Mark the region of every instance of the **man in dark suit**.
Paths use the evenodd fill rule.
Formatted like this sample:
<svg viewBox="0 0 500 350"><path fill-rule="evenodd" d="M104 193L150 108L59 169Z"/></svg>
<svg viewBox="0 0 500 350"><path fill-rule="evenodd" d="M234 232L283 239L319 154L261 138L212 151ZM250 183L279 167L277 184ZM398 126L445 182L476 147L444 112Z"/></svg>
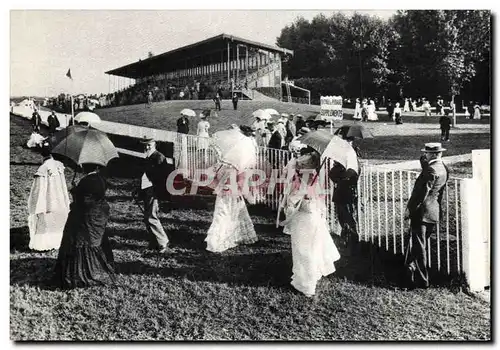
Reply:
<svg viewBox="0 0 500 350"><path fill-rule="evenodd" d="M221 97L222 95L218 92L217 92L213 100L214 100L215 105L215 109L220 111L221 109Z"/></svg>
<svg viewBox="0 0 500 350"><path fill-rule="evenodd" d="M422 170L416 181L406 209L405 219L410 219L411 233L411 243L407 248L407 258L406 265L408 276L409 288L419 287L424 288L429 288L429 280L426 261L427 259L427 249L426 244L428 239L439 222L440 214L440 206L442 198L448 179L449 173L447 168L441 159L442 153L445 150L440 143L427 143L422 151L424 154L421 160Z"/></svg>
<svg viewBox="0 0 500 350"><path fill-rule="evenodd" d="M232 99L233 106L234 110L237 110L238 101L239 99L238 100L238 95L235 93L234 92ZM220 108L219 109L220 111Z"/></svg>
<svg viewBox="0 0 500 350"><path fill-rule="evenodd" d="M33 131L38 132L39 134L41 125L42 122L41 117L37 110L35 109L32 115L32 119L31 120L33 128Z"/></svg>
<svg viewBox="0 0 500 350"><path fill-rule="evenodd" d="M189 133L189 120L186 116L182 115L181 116L177 121L177 131L178 133L187 134Z"/></svg>
<svg viewBox="0 0 500 350"><path fill-rule="evenodd" d="M306 122L304 120L302 115L301 114L297 114L297 118L296 127L297 132L303 128L304 127L306 127Z"/></svg>
<svg viewBox="0 0 500 350"><path fill-rule="evenodd" d="M451 124L451 119L449 116L449 111L445 111L445 115L440 117L439 121L441 132L441 141L449 141L449 137Z"/></svg>
<svg viewBox="0 0 500 350"><path fill-rule="evenodd" d="M356 161L352 163L347 168L343 165L335 161L328 175L331 181L334 182L334 190L332 200L335 204L335 209L338 221L341 227L341 236L350 250L351 254L357 253L359 238L357 227L357 214L358 202L357 185L359 177L359 161L356 154L352 159ZM353 139L349 137L348 141L355 152L353 144Z"/></svg>
<svg viewBox="0 0 500 350"><path fill-rule="evenodd" d="M271 137L269 141L268 148L278 149L282 149L284 143L284 139L283 134L278 128L277 126L274 126Z"/></svg>
<svg viewBox="0 0 500 350"><path fill-rule="evenodd" d="M158 217L159 206L158 199L166 197L166 182L169 172L168 168L169 166L164 155L156 150L156 145L153 139L145 137L141 142L144 146L146 156L145 163L145 172L141 179L141 183L140 194L144 203L144 222L149 235L150 244L149 248L158 250L161 253L166 252L169 244L169 240Z"/></svg>
<svg viewBox="0 0 500 350"><path fill-rule="evenodd" d="M48 117L47 121L49 128L49 132L51 135L55 133L57 129L60 125L60 123L54 111L52 111L52 112Z"/></svg>

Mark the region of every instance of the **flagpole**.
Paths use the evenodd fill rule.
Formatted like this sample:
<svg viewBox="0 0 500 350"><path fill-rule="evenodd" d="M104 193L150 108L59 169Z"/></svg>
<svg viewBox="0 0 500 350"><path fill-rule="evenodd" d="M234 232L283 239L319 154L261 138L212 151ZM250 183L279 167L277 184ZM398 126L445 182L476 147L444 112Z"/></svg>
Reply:
<svg viewBox="0 0 500 350"><path fill-rule="evenodd" d="M73 81L70 68L68 71L66 74L66 75L71 81L70 95L71 109L71 125L75 124L74 123L74 99L73 97L74 91ZM67 125L68 126L69 126L68 122Z"/></svg>
<svg viewBox="0 0 500 350"><path fill-rule="evenodd" d="M74 121L74 106L73 93L71 93L71 125L73 125Z"/></svg>

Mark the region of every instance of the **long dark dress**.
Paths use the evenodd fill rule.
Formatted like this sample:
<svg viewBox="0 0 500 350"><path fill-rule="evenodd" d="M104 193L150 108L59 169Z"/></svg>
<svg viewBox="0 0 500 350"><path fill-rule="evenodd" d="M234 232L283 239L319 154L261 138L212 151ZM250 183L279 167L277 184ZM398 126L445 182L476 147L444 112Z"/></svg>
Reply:
<svg viewBox="0 0 500 350"><path fill-rule="evenodd" d="M64 230L54 274L54 284L62 288L72 288L103 284L116 281L113 265L114 260L108 237L104 232L108 221L110 208L105 199L106 183L104 179L96 173L91 173L83 178L72 191L73 200Z"/></svg>

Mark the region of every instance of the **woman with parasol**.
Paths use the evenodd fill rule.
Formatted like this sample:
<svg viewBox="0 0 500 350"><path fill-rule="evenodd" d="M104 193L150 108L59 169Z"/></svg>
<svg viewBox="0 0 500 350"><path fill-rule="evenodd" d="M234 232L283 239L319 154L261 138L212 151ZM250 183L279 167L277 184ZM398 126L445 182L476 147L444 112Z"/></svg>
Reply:
<svg viewBox="0 0 500 350"><path fill-rule="evenodd" d="M71 190L73 199L65 226L53 277L54 284L62 288L71 288L91 286L115 281L115 275L113 267L113 255L108 238L105 231L109 216L110 207L105 198L107 184L100 171L106 166L109 160L118 156L116 150L104 133L94 129L83 128L70 134L54 147L51 153L62 155L70 159L83 170L83 176Z"/></svg>
<svg viewBox="0 0 500 350"><path fill-rule="evenodd" d="M255 202L254 197L245 190L245 170L255 167L256 163L256 144L252 136L251 128L243 126L239 130L233 129L221 131L214 134L212 145L218 156L218 163L216 167L216 175L213 183L217 192L213 220L206 236L207 250L213 252L222 252L241 244L254 244L258 239L245 203L244 198L251 203Z"/></svg>
<svg viewBox="0 0 500 350"><path fill-rule="evenodd" d="M287 219L280 224L285 226L291 237L292 258L293 262L291 286L308 297L312 297L315 293L317 283L321 278L335 272L334 262L340 259L340 255L329 232L326 217L325 200L315 192L318 177L310 173L320 168L320 155L313 148L309 147L302 151L302 155L296 160L296 167L297 171L291 185L286 188L288 192L284 201L284 209ZM302 190L304 181L306 185L306 191Z"/></svg>

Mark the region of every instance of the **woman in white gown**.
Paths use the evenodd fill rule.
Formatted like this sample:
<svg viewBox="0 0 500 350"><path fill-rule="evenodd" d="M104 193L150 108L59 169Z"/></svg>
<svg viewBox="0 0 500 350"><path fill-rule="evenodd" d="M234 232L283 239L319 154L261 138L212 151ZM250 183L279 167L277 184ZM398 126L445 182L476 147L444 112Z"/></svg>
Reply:
<svg viewBox="0 0 500 350"><path fill-rule="evenodd" d="M360 120L362 119L361 112L361 104L359 98L356 98L355 107L355 109L353 119Z"/></svg>
<svg viewBox="0 0 500 350"><path fill-rule="evenodd" d="M200 160L203 164L199 164L200 168L205 168L208 160L208 155L207 150L209 146L210 141L210 137L208 132L210 125L207 118L211 111L205 111L199 115L201 119L197 125L198 147L198 152L201 152L201 156Z"/></svg>
<svg viewBox="0 0 500 350"><path fill-rule="evenodd" d="M254 191L245 187L246 175L244 170L238 171L232 166L225 164L218 164L216 167L216 176L212 186L218 190L215 205L213 221L207 233L206 241L207 245L207 250L213 252L222 252L241 244L251 244L257 242L258 239L252 222L245 203L245 198L251 205L255 203ZM238 152L240 157L245 158L245 152L252 153L249 158L253 158L255 163L255 155L257 151L257 146L252 137L252 130L249 128L241 130L244 136L249 138L247 148Z"/></svg>
<svg viewBox="0 0 500 350"><path fill-rule="evenodd" d="M204 112L199 115L201 119L197 126L197 136L199 137L198 142L198 150L205 150L208 148L209 144L209 135L208 131L210 127L210 125L208 121L207 120L207 112Z"/></svg>
<svg viewBox="0 0 500 350"><path fill-rule="evenodd" d="M207 245L207 250L213 252L222 252L241 244L251 244L257 242L258 239L254 227L247 209L243 195L241 193L241 184L242 174L238 174L236 178L240 185L238 185L238 193L233 192L230 184L225 184L221 185L221 191L217 195L215 203L214 215L212 223L207 233L206 241ZM229 166L224 165L218 170L216 180L226 179L231 176L227 175L231 172L237 173L235 169ZM251 203L255 202L250 196L244 197Z"/></svg>
<svg viewBox="0 0 500 350"><path fill-rule="evenodd" d="M376 113L376 108L375 104L373 100L370 100L370 102L368 106L368 120L371 121L377 121L378 119L378 117Z"/></svg>
<svg viewBox="0 0 500 350"><path fill-rule="evenodd" d="M410 107L408 98L405 98L404 101L403 112L405 112L405 113L410 111Z"/></svg>
<svg viewBox="0 0 500 350"><path fill-rule="evenodd" d="M328 228L324 198L314 194L313 176L309 176L307 193L300 193L300 186L290 186L291 190L285 201L285 212L288 218L281 224L286 226L291 236L292 256L293 264L291 285L297 290L310 298L315 294L317 282L324 276L332 274L335 270L334 262L340 259L340 255L333 241ZM315 152L298 157L296 165L297 169L316 169L319 165L319 155Z"/></svg>
<svg viewBox="0 0 500 350"><path fill-rule="evenodd" d="M265 147L267 146L267 144L263 138L264 130L266 129L266 125L265 121L258 117L256 117L256 119L252 125L252 129L255 131L255 138L258 145L258 146Z"/></svg>
<svg viewBox="0 0 500 350"><path fill-rule="evenodd" d="M62 163L53 159L50 153L50 146L46 140L42 145L42 154L44 161L35 174L28 201L28 224L30 236L29 247L31 249L41 251L55 249L59 248L61 241L65 224L68 216L70 202L64 172L64 167Z"/></svg>

